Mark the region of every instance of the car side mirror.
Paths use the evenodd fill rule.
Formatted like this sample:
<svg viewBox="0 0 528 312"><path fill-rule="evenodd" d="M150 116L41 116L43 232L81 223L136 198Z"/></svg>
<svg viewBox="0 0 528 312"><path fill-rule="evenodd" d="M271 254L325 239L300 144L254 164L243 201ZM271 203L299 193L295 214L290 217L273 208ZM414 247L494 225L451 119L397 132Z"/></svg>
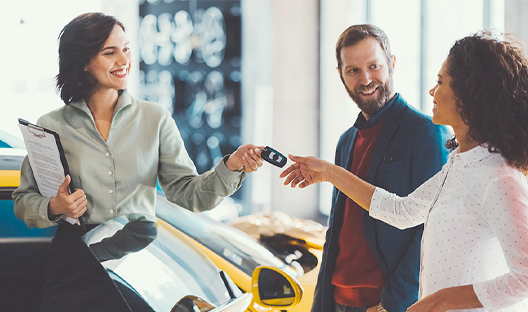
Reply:
<svg viewBox="0 0 528 312"><path fill-rule="evenodd" d="M300 283L293 277L277 268L269 266L260 266L253 271L252 278L252 291L255 302L261 306L266 307L292 307L299 303L303 294L303 289Z"/></svg>

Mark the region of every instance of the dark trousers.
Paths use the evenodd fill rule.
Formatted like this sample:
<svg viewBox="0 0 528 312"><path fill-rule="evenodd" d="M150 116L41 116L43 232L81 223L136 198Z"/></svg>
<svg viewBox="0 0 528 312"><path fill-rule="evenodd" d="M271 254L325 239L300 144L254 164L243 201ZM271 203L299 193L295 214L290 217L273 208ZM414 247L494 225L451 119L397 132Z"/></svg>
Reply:
<svg viewBox="0 0 528 312"><path fill-rule="evenodd" d="M118 289L103 267L86 244L82 240L83 231L69 224L59 224L57 232L52 242L46 262L44 273L43 299L40 312L73 312L93 311L102 312L108 311L117 312L130 312L131 310Z"/></svg>

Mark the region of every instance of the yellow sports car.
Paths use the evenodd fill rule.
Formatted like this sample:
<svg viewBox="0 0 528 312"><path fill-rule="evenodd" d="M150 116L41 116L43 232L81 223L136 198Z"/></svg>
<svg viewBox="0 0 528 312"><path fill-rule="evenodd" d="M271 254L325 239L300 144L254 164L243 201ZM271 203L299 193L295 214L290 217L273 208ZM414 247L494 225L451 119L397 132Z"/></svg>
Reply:
<svg viewBox="0 0 528 312"><path fill-rule="evenodd" d="M279 234L265 236L261 234L259 240L231 226L218 222L203 214L190 212L169 202L160 193L157 203L156 212L159 218L165 221L189 236L195 243L216 265L230 276L240 289L246 292L251 292L251 277L254 270L260 266L267 266L277 268L296 278L304 289L303 296L300 303L290 308L284 308L279 311L305 312L310 310L313 299L313 294L317 280L322 254L323 240L306 236ZM275 311L274 309L264 308L253 302L249 309L256 312L265 311Z"/></svg>

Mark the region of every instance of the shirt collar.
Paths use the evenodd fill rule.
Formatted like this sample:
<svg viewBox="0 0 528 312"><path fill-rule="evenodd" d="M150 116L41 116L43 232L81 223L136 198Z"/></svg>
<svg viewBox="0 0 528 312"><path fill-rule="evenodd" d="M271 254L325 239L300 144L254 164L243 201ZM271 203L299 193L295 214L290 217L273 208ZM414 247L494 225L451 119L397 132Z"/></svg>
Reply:
<svg viewBox="0 0 528 312"><path fill-rule="evenodd" d="M118 100L117 104L115 109L114 116L127 106L132 104L132 98L129 92L125 89L119 97Z"/></svg>
<svg viewBox="0 0 528 312"><path fill-rule="evenodd" d="M490 156L490 152L488 151L488 147L485 145L480 145L470 150L462 153L461 154L458 147L450 154L450 158L454 161L461 161L465 165L480 161L486 157Z"/></svg>
<svg viewBox="0 0 528 312"><path fill-rule="evenodd" d="M132 98L129 92L126 89L119 95L118 100L114 112L114 118L123 109L128 106L132 104ZM89 116L92 117L91 111L90 111L88 106L83 97L82 99L76 102L73 102L69 104L69 105L77 108L84 112Z"/></svg>
<svg viewBox="0 0 528 312"><path fill-rule="evenodd" d="M390 108L394 102L396 102L400 96L397 92L394 97L388 102L385 105L382 109L369 119L367 121L362 112L359 113L355 123L354 126L355 127L360 130L366 129L371 127L377 124L381 121L384 120L390 110Z"/></svg>

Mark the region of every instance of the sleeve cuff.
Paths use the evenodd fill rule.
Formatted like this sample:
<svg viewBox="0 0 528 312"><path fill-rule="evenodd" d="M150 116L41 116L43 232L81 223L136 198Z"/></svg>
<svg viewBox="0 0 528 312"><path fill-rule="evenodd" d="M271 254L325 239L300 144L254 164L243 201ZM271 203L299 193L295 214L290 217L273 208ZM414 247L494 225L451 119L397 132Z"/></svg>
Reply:
<svg viewBox="0 0 528 312"><path fill-rule="evenodd" d="M375 218L380 215L380 205L384 196L384 195L388 192L383 189L376 187L371 199L369 210L369 214L370 216Z"/></svg>
<svg viewBox="0 0 528 312"><path fill-rule="evenodd" d="M231 154L226 154L222 159L216 166L215 170L221 179L225 181L229 184L239 182L244 179L246 173L242 172L232 171L225 165L225 163Z"/></svg>
<svg viewBox="0 0 528 312"><path fill-rule="evenodd" d="M522 294L518 294L514 296L507 296L499 290L496 290L496 286L492 288L493 283L489 280L487 281L478 282L473 284L473 289L478 299L483 306L484 310L489 311L505 310L520 311L526 311L526 306L528 303L525 298ZM514 287L509 288L512 290L517 289Z"/></svg>
<svg viewBox="0 0 528 312"><path fill-rule="evenodd" d="M481 282L473 284L473 289L478 299L485 309L489 309L488 308L493 306L493 302L491 300L490 295L486 289L485 284L485 282Z"/></svg>
<svg viewBox="0 0 528 312"><path fill-rule="evenodd" d="M59 215L55 218L51 220L49 219L48 208L50 202L50 198L45 198L47 199L43 200L39 207L39 216L42 222L47 226L53 226L57 224L57 222L61 220L62 216L63 215Z"/></svg>

